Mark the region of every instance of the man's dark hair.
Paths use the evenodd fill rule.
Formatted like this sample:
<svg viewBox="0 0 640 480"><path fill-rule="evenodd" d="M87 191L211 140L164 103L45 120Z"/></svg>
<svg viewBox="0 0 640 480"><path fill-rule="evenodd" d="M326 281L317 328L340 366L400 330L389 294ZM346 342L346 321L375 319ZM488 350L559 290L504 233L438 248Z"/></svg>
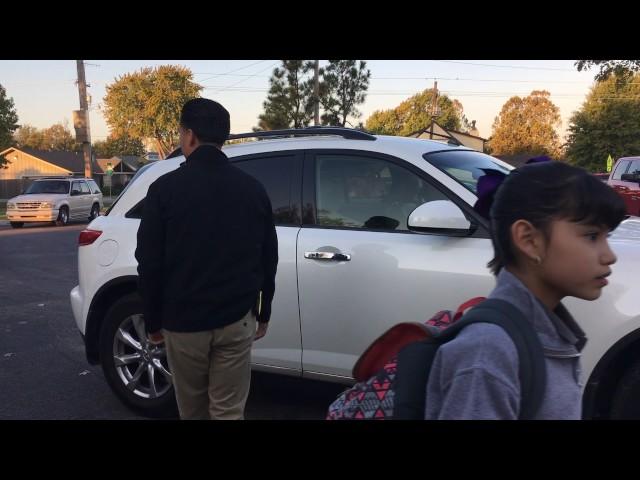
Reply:
<svg viewBox="0 0 640 480"><path fill-rule="evenodd" d="M183 128L192 130L199 141L203 143L213 143L217 145L222 146L227 139L230 131L230 116L228 111L220 104L212 100L203 98L197 98L187 101L184 105L181 112L180 120L180 124Z"/></svg>
<svg viewBox="0 0 640 480"><path fill-rule="evenodd" d="M511 239L511 226L519 219L527 220L535 227L542 231L546 238L550 239L550 226L553 220L563 220L605 227L610 231L615 229L627 214L624 201L613 189L583 169L556 161L529 164L513 170L505 179L496 192L490 211L490 216L494 257L488 265L494 275L498 274L502 267L515 263L515 254Z"/></svg>

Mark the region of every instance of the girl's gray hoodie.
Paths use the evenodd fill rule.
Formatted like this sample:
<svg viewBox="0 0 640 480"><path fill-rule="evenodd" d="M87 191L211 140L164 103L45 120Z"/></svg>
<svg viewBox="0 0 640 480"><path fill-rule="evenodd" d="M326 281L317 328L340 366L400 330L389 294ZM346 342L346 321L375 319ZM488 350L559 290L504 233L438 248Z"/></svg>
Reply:
<svg viewBox="0 0 640 480"><path fill-rule="evenodd" d="M518 374L519 364L517 349L507 333L499 326L491 324L474 324L466 328L453 340L439 348L433 363L427 387L427 397L425 419L518 419L520 407L520 383ZM542 343L546 362L546 388L541 406L535 419L580 419L582 406L580 355L579 351L587 341L585 335L561 303L552 313L526 288L518 278L503 268L498 275L496 287L488 297L505 300L521 310L526 318L532 323Z"/></svg>

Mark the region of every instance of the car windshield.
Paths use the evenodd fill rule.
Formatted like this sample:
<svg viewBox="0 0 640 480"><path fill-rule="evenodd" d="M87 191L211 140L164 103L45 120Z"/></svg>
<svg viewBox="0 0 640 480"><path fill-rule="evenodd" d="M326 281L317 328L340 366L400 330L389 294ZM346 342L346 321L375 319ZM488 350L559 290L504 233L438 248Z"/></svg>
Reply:
<svg viewBox="0 0 640 480"><path fill-rule="evenodd" d="M428 162L451 177L473 193L477 195L477 188L478 180L492 170L505 174L509 173L511 169L504 166L491 156L475 151L461 151L451 150L424 154L423 158Z"/></svg>
<svg viewBox="0 0 640 480"><path fill-rule="evenodd" d="M29 186L25 192L25 194L67 194L69 191L69 182L63 181L47 180L49 181L38 181L33 183Z"/></svg>

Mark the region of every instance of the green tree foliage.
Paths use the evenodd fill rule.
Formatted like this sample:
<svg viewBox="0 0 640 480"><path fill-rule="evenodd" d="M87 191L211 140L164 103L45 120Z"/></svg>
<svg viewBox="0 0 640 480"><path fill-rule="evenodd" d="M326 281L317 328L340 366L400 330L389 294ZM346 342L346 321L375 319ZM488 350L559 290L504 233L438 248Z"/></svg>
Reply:
<svg viewBox="0 0 640 480"><path fill-rule="evenodd" d="M357 109L358 105L364 103L371 73L366 67L366 62L353 60L329 60L329 65L320 71L322 82L320 86L320 104L324 112L321 118L324 125L336 125L345 126L348 117L358 118L362 115Z"/></svg>
<svg viewBox="0 0 640 480"><path fill-rule="evenodd" d="M103 112L112 134L117 137L125 136L136 139L153 138L162 159L179 143L179 118L182 107L186 101L198 97L203 87L193 82L193 74L188 68L172 65L166 65L153 68L148 67L136 72L123 75L106 87Z"/></svg>
<svg viewBox="0 0 640 480"><path fill-rule="evenodd" d="M636 72L640 72L640 60L580 60L575 62L575 65L578 71L588 70L594 67L598 67L599 71L595 77L595 81L607 81L612 75L616 77L619 83L626 81L633 77Z"/></svg>
<svg viewBox="0 0 640 480"><path fill-rule="evenodd" d="M13 98L7 97L5 88L0 84L0 151L4 150L14 144L13 136L14 132L19 126L17 125L18 117L14 105ZM5 157L0 157L0 168L4 168L6 161Z"/></svg>
<svg viewBox="0 0 640 480"><path fill-rule="evenodd" d="M560 127L561 121L559 108L550 99L550 93L546 91L534 91L528 96L523 98L518 96L511 97L503 106L493 125L493 132L490 142L490 151L495 155L510 155L522 153L545 154L557 158L561 155L561 147L559 138L556 128Z"/></svg>
<svg viewBox="0 0 640 480"><path fill-rule="evenodd" d="M620 83L615 76L610 76L608 80L594 84L580 110L574 113L570 121L566 153L566 157L569 162L591 170L602 172L606 170L606 160L609 154L615 159L629 155L638 155L640 151L640 85L640 74L635 74L628 82Z"/></svg>
<svg viewBox="0 0 640 480"><path fill-rule="evenodd" d="M140 139L124 136L118 137L110 136L104 141L96 141L93 146L93 151L98 158L110 158L114 156L127 155L142 156L145 152L144 145Z"/></svg>
<svg viewBox="0 0 640 480"><path fill-rule="evenodd" d="M77 143L66 122L61 122L44 129L39 129L30 125L22 125L16 132L14 138L17 146L22 147L48 151L52 150L75 151L82 151L82 146Z"/></svg>
<svg viewBox="0 0 640 480"><path fill-rule="evenodd" d="M260 130L270 130L290 128L300 128L308 126L312 120L314 112L313 93L313 78L309 78L309 74L313 69L313 62L301 60L282 60L282 65L274 70L269 81L270 87L266 100L263 104L264 112L259 117L258 126Z"/></svg>
<svg viewBox="0 0 640 480"><path fill-rule="evenodd" d="M365 125L367 130L378 134L404 136L430 126L432 120L431 111L434 92L433 89L427 89L406 100L393 109L388 110L376 111L368 118ZM435 119L443 128L460 131L462 106L459 101L452 101L448 96L440 94L437 101L439 109L439 114Z"/></svg>

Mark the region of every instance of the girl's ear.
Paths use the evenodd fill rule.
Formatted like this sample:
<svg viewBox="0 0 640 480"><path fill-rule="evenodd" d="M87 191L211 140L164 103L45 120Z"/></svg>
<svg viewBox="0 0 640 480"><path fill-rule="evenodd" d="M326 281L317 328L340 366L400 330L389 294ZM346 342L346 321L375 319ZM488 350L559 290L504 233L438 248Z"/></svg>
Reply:
<svg viewBox="0 0 640 480"><path fill-rule="evenodd" d="M512 224L510 229L511 233L511 237L515 251L521 255L524 255L529 260L539 265L543 256L545 242L542 232L526 220L521 219Z"/></svg>

